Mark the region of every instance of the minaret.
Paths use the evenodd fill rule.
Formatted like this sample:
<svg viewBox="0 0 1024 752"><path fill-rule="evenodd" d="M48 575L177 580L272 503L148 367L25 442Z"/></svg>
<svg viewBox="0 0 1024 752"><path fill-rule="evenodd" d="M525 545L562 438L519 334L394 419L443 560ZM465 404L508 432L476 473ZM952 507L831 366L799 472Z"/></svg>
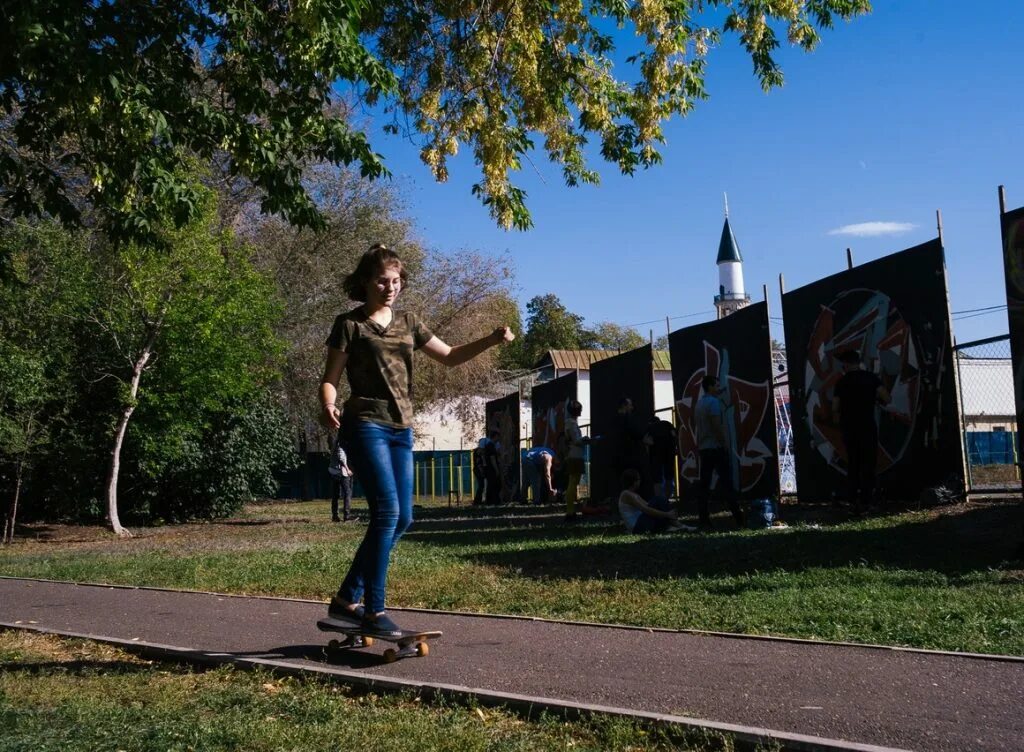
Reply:
<svg viewBox="0 0 1024 752"><path fill-rule="evenodd" d="M742 259L738 245L729 223L727 195L725 195L725 219L716 262L719 269L719 293L714 299L718 320L750 304L750 297L745 292L742 267Z"/></svg>

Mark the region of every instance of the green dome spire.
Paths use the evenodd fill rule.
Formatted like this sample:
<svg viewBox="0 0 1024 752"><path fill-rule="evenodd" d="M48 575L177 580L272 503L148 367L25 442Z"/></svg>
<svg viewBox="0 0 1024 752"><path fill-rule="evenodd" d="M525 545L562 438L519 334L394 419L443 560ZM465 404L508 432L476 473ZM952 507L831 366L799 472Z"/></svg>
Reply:
<svg viewBox="0 0 1024 752"><path fill-rule="evenodd" d="M726 262L742 262L742 258L740 252L736 239L731 229L728 216L726 216L719 246L716 264L720 264Z"/></svg>

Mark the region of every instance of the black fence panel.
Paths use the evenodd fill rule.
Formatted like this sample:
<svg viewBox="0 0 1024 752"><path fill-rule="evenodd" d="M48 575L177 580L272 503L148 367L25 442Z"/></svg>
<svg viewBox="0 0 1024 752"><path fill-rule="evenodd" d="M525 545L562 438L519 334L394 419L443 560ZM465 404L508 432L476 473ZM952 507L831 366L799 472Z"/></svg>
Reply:
<svg viewBox="0 0 1024 752"><path fill-rule="evenodd" d="M733 476L732 486L744 500L776 496L779 486L778 439L772 381L772 356L767 303L756 303L718 320L678 330L669 334L673 384L679 432L680 498L690 498L696 493L699 476L699 458L694 416L695 407L702 394L701 381L707 375L716 376L725 389L721 395L726 407L727 427Z"/></svg>
<svg viewBox="0 0 1024 752"><path fill-rule="evenodd" d="M592 363L590 377L590 395L591 435L598 438L591 446L591 498L598 501L615 496L620 489L620 475L629 466L641 473L641 494L649 497L653 487L644 438L649 421L654 414L654 374L653 351L649 344L639 348ZM618 413L619 403L628 396L633 406L632 413L627 415Z"/></svg>
<svg viewBox="0 0 1024 752"><path fill-rule="evenodd" d="M496 430L498 433L498 461L502 484L500 496L502 503L511 503L521 498L520 404L519 393L517 392L503 398L486 402L485 410L485 424L488 437Z"/></svg>
<svg viewBox="0 0 1024 752"><path fill-rule="evenodd" d="M879 440L877 460L878 484L885 497L918 499L926 489L938 487L963 488L963 461L958 400L943 249L938 239L837 274L782 295L798 492L801 499L827 499L845 494L847 456L832 408L833 391L842 371L836 356L847 350L860 350L867 368L877 373L892 396L891 404L877 413Z"/></svg>

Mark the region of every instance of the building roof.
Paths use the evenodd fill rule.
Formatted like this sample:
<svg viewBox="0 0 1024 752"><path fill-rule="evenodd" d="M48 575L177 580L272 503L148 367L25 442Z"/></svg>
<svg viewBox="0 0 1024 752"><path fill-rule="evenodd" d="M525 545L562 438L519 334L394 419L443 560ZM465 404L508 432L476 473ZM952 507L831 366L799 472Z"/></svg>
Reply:
<svg viewBox="0 0 1024 752"><path fill-rule="evenodd" d="M589 370L592 363L618 355L619 351L609 350L550 350L542 356L535 367L541 368L551 365L558 370ZM653 350L654 371L671 371L671 365L668 351L662 350Z"/></svg>
<svg viewBox="0 0 1024 752"><path fill-rule="evenodd" d="M728 217L726 217L724 223L716 264L720 264L726 262L742 262L742 258L740 252L736 239L731 229Z"/></svg>

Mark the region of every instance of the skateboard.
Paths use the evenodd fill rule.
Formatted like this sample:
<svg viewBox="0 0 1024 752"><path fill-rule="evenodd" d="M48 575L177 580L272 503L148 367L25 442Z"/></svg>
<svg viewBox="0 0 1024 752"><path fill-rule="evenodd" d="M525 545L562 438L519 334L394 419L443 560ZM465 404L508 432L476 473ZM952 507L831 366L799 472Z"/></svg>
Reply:
<svg viewBox="0 0 1024 752"><path fill-rule="evenodd" d="M336 632L345 635L345 640L331 639L327 646L328 657L343 650L370 647L378 640L395 643L397 647L386 649L383 654L384 660L389 663L408 657L423 657L429 654L428 640L442 637L442 631L403 631L400 636L392 637L364 634L357 625L347 622L326 618L318 621L317 626L321 631Z"/></svg>

